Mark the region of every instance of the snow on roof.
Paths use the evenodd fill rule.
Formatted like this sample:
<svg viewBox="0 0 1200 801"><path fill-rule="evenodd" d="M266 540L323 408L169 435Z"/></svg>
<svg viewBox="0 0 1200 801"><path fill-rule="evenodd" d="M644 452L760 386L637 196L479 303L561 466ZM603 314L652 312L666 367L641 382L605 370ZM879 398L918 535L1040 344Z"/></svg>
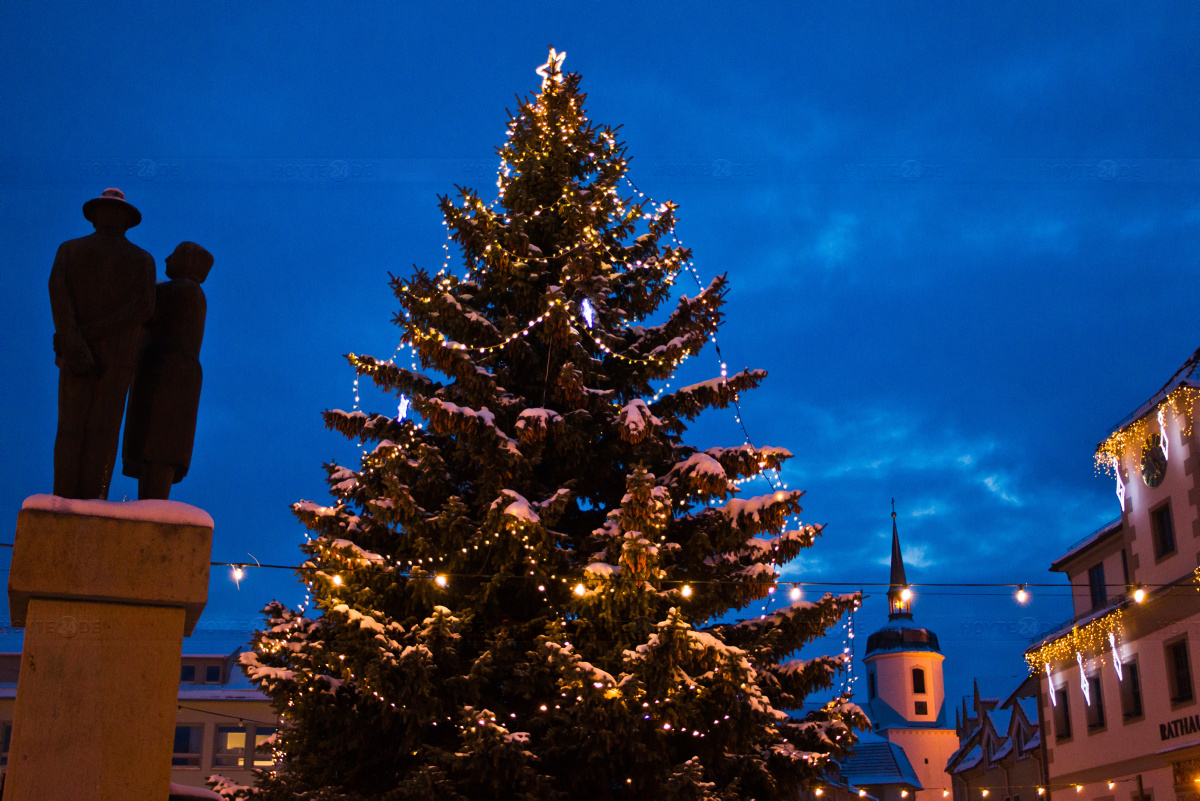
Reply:
<svg viewBox="0 0 1200 801"><path fill-rule="evenodd" d="M1020 707L1027 721L1034 725L1040 725L1039 716L1040 714L1037 699L1032 697L1021 697L1014 699Z"/></svg>
<svg viewBox="0 0 1200 801"><path fill-rule="evenodd" d="M1009 755L1013 749L1013 741L1006 738L1002 745L992 756L992 761L997 761Z"/></svg>
<svg viewBox="0 0 1200 801"><path fill-rule="evenodd" d="M1050 571L1055 572L1062 571L1064 563L1118 532L1122 530L1122 517L1117 518L1103 525L1069 547L1066 553L1059 557L1051 564Z"/></svg>
<svg viewBox="0 0 1200 801"><path fill-rule="evenodd" d="M994 702L998 704L1007 697L1011 690L1014 680L1012 676L982 676L974 678L974 685L977 690L981 702Z"/></svg>
<svg viewBox="0 0 1200 801"><path fill-rule="evenodd" d="M924 789L905 753L899 746L885 740L873 741L861 736L852 753L846 756L840 763L841 773L850 784L859 786L870 785L897 785L916 790Z"/></svg>
<svg viewBox="0 0 1200 801"><path fill-rule="evenodd" d="M1152 410L1173 391L1180 386L1200 387L1200 361L1200 349L1197 349L1183 364L1164 386L1144 403L1110 429L1108 436L1120 430Z"/></svg>
<svg viewBox="0 0 1200 801"><path fill-rule="evenodd" d="M990 719L993 728L997 735L1001 737L1006 737L1011 719L1012 711L1010 707L1006 709L998 709L988 710L983 713Z"/></svg>
<svg viewBox="0 0 1200 801"><path fill-rule="evenodd" d="M166 500L148 500L121 502L69 499L47 494L36 494L26 498L22 504L22 510L35 510L77 515L208 527L212 528L214 524L212 517L202 509L181 502Z"/></svg>
<svg viewBox="0 0 1200 801"><path fill-rule="evenodd" d="M1040 747L1041 743L1041 734L1040 729L1029 740L1025 745L1022 750L1026 752L1034 750L1036 748Z"/></svg>
<svg viewBox="0 0 1200 801"><path fill-rule="evenodd" d="M1110 599L1107 603L1084 614L1074 617L1035 639L1024 653L1031 653L1047 643L1055 640L1077 627L1082 626L1111 612L1118 607L1126 604L1129 600L1127 596L1121 595ZM1183 578L1189 581L1193 579L1192 573L1187 573Z"/></svg>
<svg viewBox="0 0 1200 801"><path fill-rule="evenodd" d="M979 764L982 759L983 755L982 747L979 745L975 745L968 754L958 766L956 772L967 770Z"/></svg>

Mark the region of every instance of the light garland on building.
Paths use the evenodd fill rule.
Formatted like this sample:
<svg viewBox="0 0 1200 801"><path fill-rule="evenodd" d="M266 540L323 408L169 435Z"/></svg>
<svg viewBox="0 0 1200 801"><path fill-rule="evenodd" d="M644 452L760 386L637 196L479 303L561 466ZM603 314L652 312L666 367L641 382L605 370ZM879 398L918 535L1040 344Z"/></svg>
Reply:
<svg viewBox="0 0 1200 801"><path fill-rule="evenodd" d="M1073 628L1062 636L1026 654L1026 660L1031 671L1035 673L1051 667L1055 663L1076 661L1077 655L1090 657L1103 655L1105 650L1110 644L1109 634L1113 634L1113 641L1119 640L1122 633L1122 610L1118 608L1107 614L1078 627Z"/></svg>
<svg viewBox="0 0 1200 801"><path fill-rule="evenodd" d="M1200 388L1180 385L1170 392L1158 405L1158 415L1146 414L1113 433L1098 446L1095 455L1096 471L1120 476L1113 460L1119 461L1132 451L1135 458L1140 460L1150 443L1150 435L1154 433L1153 427L1158 427L1163 434L1162 438L1165 443L1165 417L1168 410L1180 421L1182 438L1190 435L1192 425L1190 411L1200 397Z"/></svg>

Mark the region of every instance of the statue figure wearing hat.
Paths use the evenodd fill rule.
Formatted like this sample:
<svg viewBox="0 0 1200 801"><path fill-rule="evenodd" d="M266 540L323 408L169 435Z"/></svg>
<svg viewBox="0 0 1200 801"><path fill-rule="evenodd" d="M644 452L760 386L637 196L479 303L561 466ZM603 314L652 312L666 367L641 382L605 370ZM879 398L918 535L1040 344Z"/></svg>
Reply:
<svg viewBox="0 0 1200 801"><path fill-rule="evenodd" d="M140 223L141 215L119 189L110 188L83 205L83 216L95 226L95 233L60 244L50 275L49 290L55 328L54 347L59 374L58 423L54 454L54 495L80 499L107 499L126 401L137 358L144 324L153 315L155 302L155 264L151 255L128 240L124 232Z"/></svg>
<svg viewBox="0 0 1200 801"><path fill-rule="evenodd" d="M168 281L157 284L155 313L149 322L130 391L122 451L124 475L138 479L138 499L168 499L171 486L184 478L190 466L202 380L202 371L199 356L206 319L206 297L201 287L214 261L213 255L194 242L182 242L165 261Z"/></svg>

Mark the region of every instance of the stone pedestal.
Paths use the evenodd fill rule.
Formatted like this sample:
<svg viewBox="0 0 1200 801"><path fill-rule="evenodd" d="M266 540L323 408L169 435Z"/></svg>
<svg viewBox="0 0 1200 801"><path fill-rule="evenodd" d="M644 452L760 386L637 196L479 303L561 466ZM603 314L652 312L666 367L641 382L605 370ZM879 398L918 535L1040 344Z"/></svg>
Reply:
<svg viewBox="0 0 1200 801"><path fill-rule="evenodd" d="M178 693L182 638L193 630L206 603L211 545L211 518L193 507L161 501L137 510L134 503L64 502L51 496L33 496L19 514L8 590L13 624L26 628L3 801L127 801L131 799L165 800L168 796ZM58 502L31 509L31 500L49 497ZM120 518L81 513L95 511L124 515ZM156 512L161 519L131 519L127 516L153 517Z"/></svg>

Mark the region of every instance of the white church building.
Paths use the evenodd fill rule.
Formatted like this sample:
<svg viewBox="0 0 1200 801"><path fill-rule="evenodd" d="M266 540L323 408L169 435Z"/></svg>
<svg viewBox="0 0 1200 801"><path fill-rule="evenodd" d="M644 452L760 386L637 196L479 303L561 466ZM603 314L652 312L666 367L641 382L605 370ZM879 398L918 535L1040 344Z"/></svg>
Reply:
<svg viewBox="0 0 1200 801"><path fill-rule="evenodd" d="M944 691L942 655L935 632L913 624L912 597L905 574L894 510L893 527L888 624L869 636L865 658L867 698L865 709L872 722L872 734L862 738L856 755L843 764L843 775L851 785L862 788L879 801L941 801L952 788L951 777L946 772L947 761L960 745L955 729L948 721L949 708Z"/></svg>

